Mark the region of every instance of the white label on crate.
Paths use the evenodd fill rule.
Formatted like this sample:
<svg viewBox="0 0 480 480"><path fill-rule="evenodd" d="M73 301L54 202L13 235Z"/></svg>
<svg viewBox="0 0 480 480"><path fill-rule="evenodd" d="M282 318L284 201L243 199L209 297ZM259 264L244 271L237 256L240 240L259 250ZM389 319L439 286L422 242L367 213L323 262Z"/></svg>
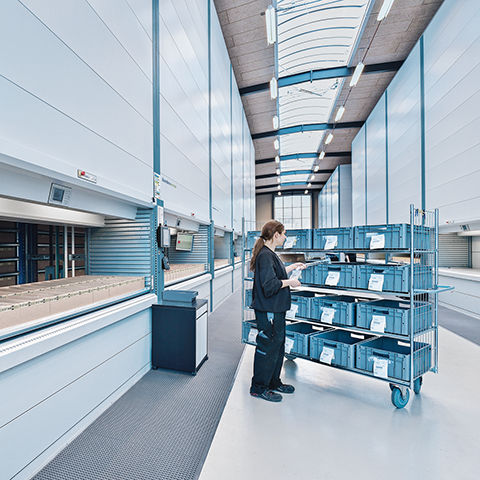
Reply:
<svg viewBox="0 0 480 480"><path fill-rule="evenodd" d="M388 359L383 359L375 357L374 358L374 368L373 370L374 376L385 378L388 378Z"/></svg>
<svg viewBox="0 0 480 480"><path fill-rule="evenodd" d="M370 290L381 291L383 290L384 276L383 274L372 274L370 277L368 285L368 289Z"/></svg>
<svg viewBox="0 0 480 480"><path fill-rule="evenodd" d="M340 273L342 272L334 271L330 271L327 276L325 282L326 285L335 286L337 286L338 283L340 278Z"/></svg>
<svg viewBox="0 0 480 480"><path fill-rule="evenodd" d="M286 249L292 248L296 242L297 238L295 237L287 237L283 245L283 248Z"/></svg>
<svg viewBox="0 0 480 480"><path fill-rule="evenodd" d="M294 320L299 307L299 306L295 304L291 304L291 309L286 312L285 316L287 319L291 319Z"/></svg>
<svg viewBox="0 0 480 480"><path fill-rule="evenodd" d="M258 333L258 330L254 328L251 328L248 337L248 341L254 343L256 342L256 338Z"/></svg>
<svg viewBox="0 0 480 480"><path fill-rule="evenodd" d="M336 236L324 236L325 240L326 240L324 248L326 250L332 249L338 245L338 237Z"/></svg>
<svg viewBox="0 0 480 480"><path fill-rule="evenodd" d="M285 353L288 354L290 353L292 348L293 348L294 344L294 339L287 337L286 336L285 343Z"/></svg>
<svg viewBox="0 0 480 480"><path fill-rule="evenodd" d="M377 315L372 315L372 321L370 325L370 330L373 332L385 333L386 322L386 318L385 316Z"/></svg>
<svg viewBox="0 0 480 480"><path fill-rule="evenodd" d="M324 323L332 324L333 319L335 315L335 310L336 309L323 307L322 309L321 322Z"/></svg>
<svg viewBox="0 0 480 480"><path fill-rule="evenodd" d="M383 234L375 234L371 236L370 245L370 249L381 249L385 248L385 235Z"/></svg>
<svg viewBox="0 0 480 480"><path fill-rule="evenodd" d="M319 359L321 362L326 363L331 365L331 362L334 357L335 350L332 348L327 347L323 347L322 352Z"/></svg>

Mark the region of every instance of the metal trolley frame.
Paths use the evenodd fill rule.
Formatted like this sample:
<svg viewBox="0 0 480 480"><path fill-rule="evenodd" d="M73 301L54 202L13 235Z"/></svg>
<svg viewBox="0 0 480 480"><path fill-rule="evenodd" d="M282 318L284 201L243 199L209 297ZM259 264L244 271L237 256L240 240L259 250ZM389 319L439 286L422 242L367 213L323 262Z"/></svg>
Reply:
<svg viewBox="0 0 480 480"><path fill-rule="evenodd" d="M422 211L410 205L410 223L400 225L408 233L407 241L398 246L387 246L373 250L365 247L339 248L325 250L313 248L283 249L278 253L302 253L308 258L317 258L324 253L363 253L366 261L370 253L380 253L386 256L383 265L396 266L390 261L393 255L402 254L410 257L410 262L405 262L404 267L409 265L406 291L381 291L368 289L364 283L361 288L328 287L302 283L298 290L309 290L317 293L344 294L361 297L376 295L376 299L397 300L410 305L409 309L407 334L391 333L372 330L355 325L341 325L321 322L319 318L295 317L291 323L302 323L314 325L325 330L332 326L338 331L371 335L369 339L355 346L356 361L342 366L325 363L309 354L302 353L286 354L287 359L301 358L334 368L338 368L378 379L388 383L391 391L391 401L396 408L406 407L410 397L409 388L419 395L423 382L423 374L430 372L438 373L438 294L454 287L438 286L438 230L439 220L438 211ZM249 330L255 321L254 312L246 303L246 287L254 281L249 273L248 262L252 251L247 240L257 233L259 229L243 220L242 288L242 342L255 345L255 328ZM403 375L392 376L383 374L379 376L375 369L375 362L385 361L389 365L398 361L398 357L402 358L401 370ZM402 356L388 351L388 344L397 342L406 354ZM368 340L375 340L377 345L385 343L387 352L369 347ZM367 226L353 228L375 229ZM367 237L376 233L366 233ZM388 229L391 225L381 226ZM359 363L363 363L360 369Z"/></svg>

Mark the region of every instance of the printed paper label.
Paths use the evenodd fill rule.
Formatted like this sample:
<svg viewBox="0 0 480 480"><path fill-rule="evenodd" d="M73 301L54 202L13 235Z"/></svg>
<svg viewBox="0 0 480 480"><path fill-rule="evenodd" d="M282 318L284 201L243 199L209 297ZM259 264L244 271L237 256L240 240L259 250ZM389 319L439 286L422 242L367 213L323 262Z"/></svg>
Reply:
<svg viewBox="0 0 480 480"><path fill-rule="evenodd" d="M336 236L324 236L325 240L326 240L324 248L326 250L332 249L338 245L338 237Z"/></svg>
<svg viewBox="0 0 480 480"><path fill-rule="evenodd" d="M383 234L375 234L371 236L370 245L370 249L381 249L385 248L385 235Z"/></svg>
<svg viewBox="0 0 480 480"><path fill-rule="evenodd" d="M256 338L258 334L258 330L254 328L251 328L248 337L248 341L254 343L256 342Z"/></svg>
<svg viewBox="0 0 480 480"><path fill-rule="evenodd" d="M373 332L385 333L386 322L386 318L385 316L377 315L372 315L372 321L370 325L370 330Z"/></svg>
<svg viewBox="0 0 480 480"><path fill-rule="evenodd" d="M384 276L383 274L372 274L369 280L368 287L369 290L381 291L383 290Z"/></svg>
<svg viewBox="0 0 480 480"><path fill-rule="evenodd" d="M286 336L285 343L285 353L288 354L290 353L292 348L293 348L294 344L294 339L287 337Z"/></svg>
<svg viewBox="0 0 480 480"><path fill-rule="evenodd" d="M340 278L340 273L342 272L334 271L330 271L327 276L325 282L326 285L335 286L337 286L338 283Z"/></svg>
<svg viewBox="0 0 480 480"><path fill-rule="evenodd" d="M323 311L321 317L321 322L324 323L332 324L332 322L334 318L335 313L335 309L331 308L324 308L326 307L322 308Z"/></svg>
<svg viewBox="0 0 480 480"><path fill-rule="evenodd" d="M301 271L300 269L296 269L292 271L289 278L294 279L298 279L301 275Z"/></svg>
<svg viewBox="0 0 480 480"><path fill-rule="evenodd" d="M335 350L332 348L327 347L323 347L323 349L319 359L322 362L331 365L331 362L334 357Z"/></svg>
<svg viewBox="0 0 480 480"><path fill-rule="evenodd" d="M387 359L383 359L375 357L374 358L374 367L373 371L374 375L375 376L383 378L388 378L388 364L389 360Z"/></svg>
<svg viewBox="0 0 480 480"><path fill-rule="evenodd" d="M286 249L292 248L296 242L297 238L295 237L287 237L283 245L283 248Z"/></svg>
<svg viewBox="0 0 480 480"><path fill-rule="evenodd" d="M292 304L291 307L291 309L287 311L285 317L288 319L294 319L299 307L297 304Z"/></svg>

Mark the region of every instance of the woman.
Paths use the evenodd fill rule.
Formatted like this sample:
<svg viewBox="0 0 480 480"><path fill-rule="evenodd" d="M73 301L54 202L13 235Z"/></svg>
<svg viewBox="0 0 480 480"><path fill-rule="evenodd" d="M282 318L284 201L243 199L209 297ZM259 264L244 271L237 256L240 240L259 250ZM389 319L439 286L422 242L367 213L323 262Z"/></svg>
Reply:
<svg viewBox="0 0 480 480"><path fill-rule="evenodd" d="M275 392L288 393L293 393L295 389L292 385L284 385L280 379L280 374L283 362L285 339L285 314L291 307L290 287L298 287L301 283L295 278L288 279L288 273L298 268L302 270L307 267L304 263L296 263L285 267L275 252L275 248L282 245L286 238L284 224L274 220L270 220L263 226L260 238L255 242L250 263L250 268L254 273L254 279L251 305L255 312L258 331L254 362L254 370L250 392L252 396L275 402L282 401L282 395ZM268 320L268 313L273 314L273 321Z"/></svg>

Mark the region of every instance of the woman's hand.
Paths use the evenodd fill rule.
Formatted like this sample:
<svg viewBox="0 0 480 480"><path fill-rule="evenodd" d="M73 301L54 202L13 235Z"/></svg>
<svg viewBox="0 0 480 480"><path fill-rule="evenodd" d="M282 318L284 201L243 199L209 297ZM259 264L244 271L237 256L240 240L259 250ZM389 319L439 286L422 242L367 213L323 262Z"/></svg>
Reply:
<svg viewBox="0 0 480 480"><path fill-rule="evenodd" d="M303 264L305 263L298 262L287 266L286 268L286 272L289 273L298 268L299 270L303 270L307 268L307 265Z"/></svg>
<svg viewBox="0 0 480 480"><path fill-rule="evenodd" d="M289 287L294 287L292 288L298 287L302 284L301 283L298 279L294 278L293 278L286 280L282 280L282 288Z"/></svg>

